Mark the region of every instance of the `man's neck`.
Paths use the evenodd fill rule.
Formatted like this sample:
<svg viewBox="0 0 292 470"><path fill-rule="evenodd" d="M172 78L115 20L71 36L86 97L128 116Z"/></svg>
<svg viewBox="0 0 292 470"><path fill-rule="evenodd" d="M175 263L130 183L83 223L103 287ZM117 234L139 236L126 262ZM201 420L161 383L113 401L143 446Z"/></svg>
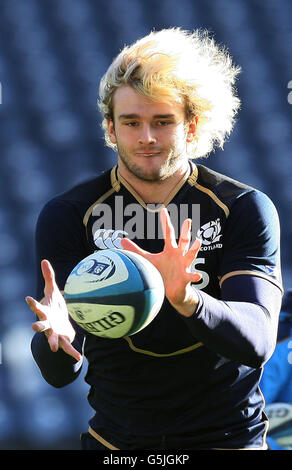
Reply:
<svg viewBox="0 0 292 470"><path fill-rule="evenodd" d="M139 178L134 175L130 172L122 165L118 165L118 172L121 177L127 182L146 204L152 204L150 203L160 204L164 204L168 197L179 183L179 182L188 178L190 171L188 161L186 164L178 169L173 175L169 177L164 180L158 181L146 181Z"/></svg>

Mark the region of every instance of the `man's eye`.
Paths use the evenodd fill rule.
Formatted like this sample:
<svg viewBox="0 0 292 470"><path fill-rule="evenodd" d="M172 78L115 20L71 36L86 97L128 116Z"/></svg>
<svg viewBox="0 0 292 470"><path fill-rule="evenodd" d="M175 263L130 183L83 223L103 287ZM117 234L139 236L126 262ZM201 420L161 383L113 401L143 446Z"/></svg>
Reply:
<svg viewBox="0 0 292 470"><path fill-rule="evenodd" d="M158 126L166 126L172 123L170 121L166 121L162 120L164 121L159 121L157 122Z"/></svg>
<svg viewBox="0 0 292 470"><path fill-rule="evenodd" d="M125 125L130 127L134 127L138 125L139 124L135 121L131 121L129 122L125 122Z"/></svg>

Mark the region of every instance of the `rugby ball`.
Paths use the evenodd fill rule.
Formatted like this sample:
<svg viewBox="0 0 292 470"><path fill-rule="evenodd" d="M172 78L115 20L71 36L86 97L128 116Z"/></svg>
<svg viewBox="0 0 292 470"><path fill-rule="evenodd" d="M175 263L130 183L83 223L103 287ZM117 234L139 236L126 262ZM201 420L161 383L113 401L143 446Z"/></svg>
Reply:
<svg viewBox="0 0 292 470"><path fill-rule="evenodd" d="M164 284L161 275L155 266L143 257L127 250L105 249L93 253L78 263L68 277L64 289L64 296L70 316L81 327L88 332L99 337L112 338L119 338L137 333L146 327L153 320L160 310L165 296Z"/></svg>

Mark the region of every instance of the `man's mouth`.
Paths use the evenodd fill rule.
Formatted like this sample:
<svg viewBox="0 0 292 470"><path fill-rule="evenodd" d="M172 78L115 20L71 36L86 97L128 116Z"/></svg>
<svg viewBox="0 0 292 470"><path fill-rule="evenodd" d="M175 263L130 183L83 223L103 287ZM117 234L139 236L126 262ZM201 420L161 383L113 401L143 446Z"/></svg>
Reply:
<svg viewBox="0 0 292 470"><path fill-rule="evenodd" d="M141 156L156 156L160 154L160 152L137 152L136 155Z"/></svg>

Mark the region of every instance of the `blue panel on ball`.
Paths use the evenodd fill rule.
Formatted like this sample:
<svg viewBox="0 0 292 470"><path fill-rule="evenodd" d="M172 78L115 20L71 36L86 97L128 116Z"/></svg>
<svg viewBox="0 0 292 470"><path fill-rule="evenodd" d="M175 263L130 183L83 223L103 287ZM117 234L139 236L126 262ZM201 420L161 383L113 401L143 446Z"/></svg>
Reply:
<svg viewBox="0 0 292 470"><path fill-rule="evenodd" d="M157 301L157 297L155 291L151 290L146 290L148 291L144 291L143 308L144 306L143 311L141 311L139 315L136 314L135 322L129 334L130 335L134 334L138 331L148 318L151 311L154 305Z"/></svg>
<svg viewBox="0 0 292 470"><path fill-rule="evenodd" d="M142 282L144 283L144 288L147 289L153 289L157 288L157 286L155 282L156 278L151 277L152 271L147 269L140 263L139 262L136 257L131 251L127 252L127 256L133 263L136 267L140 274Z"/></svg>

